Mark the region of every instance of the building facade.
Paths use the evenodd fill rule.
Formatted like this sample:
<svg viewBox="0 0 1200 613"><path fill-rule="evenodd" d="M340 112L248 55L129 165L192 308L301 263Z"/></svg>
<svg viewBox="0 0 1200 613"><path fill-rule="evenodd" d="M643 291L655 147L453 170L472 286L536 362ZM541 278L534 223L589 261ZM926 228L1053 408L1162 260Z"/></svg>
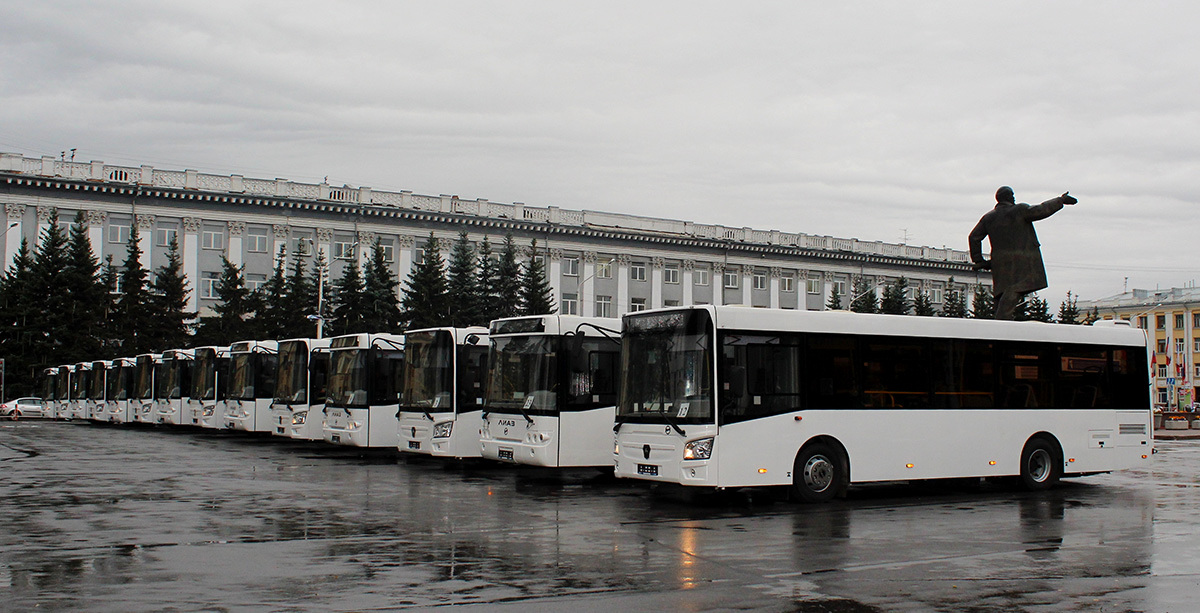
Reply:
<svg viewBox="0 0 1200 613"><path fill-rule="evenodd" d="M949 290L968 291L977 284L991 286L990 274L973 270L966 251L741 227L737 228L661 218L501 203L351 187L157 169L150 166L131 167L4 153L0 155L0 197L8 224L0 242L7 271L24 237L33 247L56 211L64 227L82 210L94 251L102 261L109 255L117 266L123 262L132 227L138 228L143 267L152 272L165 263L168 244L177 239L191 291L189 308L204 314L214 303L222 256L244 268L248 287L254 288L267 281L280 249L310 260L320 250L330 262L330 281L340 278L342 267L353 258L364 264L373 241L378 239L393 270L403 282L432 232L445 255L462 230L476 244L487 236L495 252L511 232L525 257L543 257L559 311L570 314L618 317L627 312L673 305L736 304L767 308L823 310L835 287L847 309L854 280L864 276L875 292L903 275L913 291L926 291L938 307ZM528 253L528 245L536 238L539 253Z"/></svg>
<svg viewBox="0 0 1200 613"><path fill-rule="evenodd" d="M1137 289L1107 298L1089 301L1078 301L1080 312L1091 312L1094 308L1102 319L1130 321L1133 325L1147 331L1153 353L1154 396L1156 405L1172 409L1189 408L1200 396L1200 388L1196 387L1200 379L1200 289L1195 286L1153 290Z"/></svg>

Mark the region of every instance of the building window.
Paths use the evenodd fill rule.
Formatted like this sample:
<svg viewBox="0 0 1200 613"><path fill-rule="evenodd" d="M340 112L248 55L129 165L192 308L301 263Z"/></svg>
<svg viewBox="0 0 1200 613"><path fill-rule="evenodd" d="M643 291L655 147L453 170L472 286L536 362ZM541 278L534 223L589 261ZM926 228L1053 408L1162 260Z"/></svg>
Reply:
<svg viewBox="0 0 1200 613"><path fill-rule="evenodd" d="M1156 329L1162 330L1165 329L1166 316L1163 314L1156 314Z"/></svg>
<svg viewBox="0 0 1200 613"><path fill-rule="evenodd" d="M1196 338L1193 342L1193 352L1200 352L1200 338Z"/></svg>
<svg viewBox="0 0 1200 613"><path fill-rule="evenodd" d="M630 305L630 312L638 312L646 310L646 298L632 298Z"/></svg>
<svg viewBox="0 0 1200 613"><path fill-rule="evenodd" d="M1184 329L1184 323L1185 319L1183 314L1177 313L1174 317L1174 328L1179 329Z"/></svg>
<svg viewBox="0 0 1200 613"><path fill-rule="evenodd" d="M596 278L612 278L612 266L613 260L609 259L607 260L598 260L596 263L596 270L595 274Z"/></svg>
<svg viewBox="0 0 1200 613"><path fill-rule="evenodd" d="M664 307L676 307L680 306L680 300L671 300L669 299L664 301Z"/></svg>
<svg viewBox="0 0 1200 613"><path fill-rule="evenodd" d="M1160 387L1161 388L1157 388L1157 404L1162 405L1166 405L1168 401L1167 390L1168 389Z"/></svg>
<svg viewBox="0 0 1200 613"><path fill-rule="evenodd" d="M123 286L122 277L119 271L116 277L115 275L113 288L111 293L115 295L123 294Z"/></svg>
<svg viewBox="0 0 1200 613"><path fill-rule="evenodd" d="M266 230L252 230L248 231L246 238L246 247L248 252L263 253L267 252L268 248L268 238Z"/></svg>
<svg viewBox="0 0 1200 613"><path fill-rule="evenodd" d="M579 258L575 257L564 257L562 263L562 274L566 276L579 276Z"/></svg>
<svg viewBox="0 0 1200 613"><path fill-rule="evenodd" d="M1162 354L1166 354L1167 341L1164 339L1157 339L1156 343L1157 353Z"/></svg>
<svg viewBox="0 0 1200 613"><path fill-rule="evenodd" d="M765 272L757 271L758 270L752 272L752 288L755 290L763 290L767 289L767 277Z"/></svg>
<svg viewBox="0 0 1200 613"><path fill-rule="evenodd" d="M200 297L204 299L214 299L218 298L217 286L219 281L220 274L216 272L202 272L200 287Z"/></svg>
<svg viewBox="0 0 1200 613"><path fill-rule="evenodd" d="M1167 365L1161 364L1157 366L1157 378L1167 378Z"/></svg>
<svg viewBox="0 0 1200 613"><path fill-rule="evenodd" d="M943 302L943 290L940 288L930 288L928 295L931 302L937 304Z"/></svg>
<svg viewBox="0 0 1200 613"><path fill-rule="evenodd" d="M664 283L669 284L680 284L679 275L679 266L665 266L663 270Z"/></svg>
<svg viewBox="0 0 1200 613"><path fill-rule="evenodd" d="M201 244L202 248L219 250L224 249L224 233L219 230L206 229L202 231L202 240Z"/></svg>
<svg viewBox="0 0 1200 613"><path fill-rule="evenodd" d="M168 247L173 243L177 241L178 228L165 228L161 227L156 230L156 246Z"/></svg>
<svg viewBox="0 0 1200 613"><path fill-rule="evenodd" d="M393 263L395 260L395 246L391 240L380 240L378 244L382 255L383 261L386 263Z"/></svg>
<svg viewBox="0 0 1200 613"><path fill-rule="evenodd" d="M782 292L791 293L795 291L795 284L794 286L795 277L790 274L780 276L780 288Z"/></svg>
<svg viewBox="0 0 1200 613"><path fill-rule="evenodd" d="M311 256L313 251L313 242L311 237L303 235L297 235L292 238L291 245L293 253L300 256Z"/></svg>
<svg viewBox="0 0 1200 613"><path fill-rule="evenodd" d="M638 262L636 263L632 263L629 270L630 274L630 280L635 281L646 281L646 267L645 263Z"/></svg>
<svg viewBox="0 0 1200 613"><path fill-rule="evenodd" d="M843 279L837 279L833 281L833 287L837 292L840 297L846 297L846 281Z"/></svg>
<svg viewBox="0 0 1200 613"><path fill-rule="evenodd" d="M129 225L110 224L108 228L108 239L110 243L128 243L131 229Z"/></svg>
<svg viewBox="0 0 1200 613"><path fill-rule="evenodd" d="M693 276L695 285L700 286L710 286L710 269L706 267L697 267L694 271Z"/></svg>
<svg viewBox="0 0 1200 613"><path fill-rule="evenodd" d="M259 291L262 286L266 283L266 274L247 274L245 277L245 285L246 289L252 292Z"/></svg>
<svg viewBox="0 0 1200 613"><path fill-rule="evenodd" d="M1141 329L1148 329L1148 316L1143 315L1138 318L1138 327Z"/></svg>
<svg viewBox="0 0 1200 613"><path fill-rule="evenodd" d="M821 294L821 279L816 277L811 277L806 280L806 290L808 294Z"/></svg>
<svg viewBox="0 0 1200 613"><path fill-rule="evenodd" d="M604 296L598 295L596 298L596 305L595 313L597 317L613 317L612 304L612 296Z"/></svg>
<svg viewBox="0 0 1200 613"><path fill-rule="evenodd" d="M739 281L740 275L738 269L726 269L723 276L723 287L729 289L737 289L739 286Z"/></svg>
<svg viewBox="0 0 1200 613"><path fill-rule="evenodd" d="M343 241L333 243L333 259L354 260L356 243L352 241Z"/></svg>
<svg viewBox="0 0 1200 613"><path fill-rule="evenodd" d="M563 293L560 305L560 314L567 315L578 315L578 294L572 293Z"/></svg>
<svg viewBox="0 0 1200 613"><path fill-rule="evenodd" d="M426 260L426 250L423 248L416 248L414 254L414 265L424 264Z"/></svg>
<svg viewBox="0 0 1200 613"><path fill-rule="evenodd" d="M1185 353L1185 340L1181 338L1177 338L1175 345L1175 353Z"/></svg>
<svg viewBox="0 0 1200 613"><path fill-rule="evenodd" d="M1196 364L1195 366L1194 364L1194 377L1198 379L1200 379L1200 364Z"/></svg>
<svg viewBox="0 0 1200 613"><path fill-rule="evenodd" d="M1193 313L1193 328L1200 328L1200 312L1195 312L1197 313Z"/></svg>

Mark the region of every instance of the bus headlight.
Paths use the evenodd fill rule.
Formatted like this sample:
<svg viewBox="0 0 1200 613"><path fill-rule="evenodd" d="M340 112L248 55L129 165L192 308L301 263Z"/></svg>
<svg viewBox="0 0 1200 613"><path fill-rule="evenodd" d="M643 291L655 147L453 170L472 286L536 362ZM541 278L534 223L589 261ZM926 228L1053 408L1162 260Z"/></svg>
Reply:
<svg viewBox="0 0 1200 613"><path fill-rule="evenodd" d="M454 422L450 421L439 423L434 425L433 430L433 438L447 438L451 436L452 428Z"/></svg>
<svg viewBox="0 0 1200 613"><path fill-rule="evenodd" d="M306 420L307 415L307 411L301 411L293 414L292 419L292 425L304 425Z"/></svg>
<svg viewBox="0 0 1200 613"><path fill-rule="evenodd" d="M714 437L710 437L687 442L684 446L683 460L706 460L710 458L714 441Z"/></svg>

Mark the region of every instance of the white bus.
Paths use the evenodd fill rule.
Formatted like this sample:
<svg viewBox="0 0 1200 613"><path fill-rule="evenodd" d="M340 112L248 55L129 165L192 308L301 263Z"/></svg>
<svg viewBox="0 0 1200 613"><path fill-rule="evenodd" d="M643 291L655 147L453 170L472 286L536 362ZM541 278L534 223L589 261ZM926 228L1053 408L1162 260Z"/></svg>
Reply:
<svg viewBox="0 0 1200 613"><path fill-rule="evenodd" d="M1051 488L1059 479L1148 465L1153 446L1147 342L1143 332L1125 325L1090 326L706 306L629 314L624 317L621 400L618 405L614 457L617 476L720 488L790 485L806 501L824 501L841 494L852 483L933 479L1018 476L1028 489Z"/></svg>
<svg viewBox="0 0 1200 613"><path fill-rule="evenodd" d="M323 439L331 443L350 446L380 448L395 448L397 444L397 412L402 389L400 383L405 357L405 336L383 333L359 333L332 338L330 346L330 372L322 432Z"/></svg>
<svg viewBox="0 0 1200 613"><path fill-rule="evenodd" d="M162 355L154 353L139 354L136 358L136 362L133 391L130 395L128 403L131 423L154 423L154 405L156 384L161 376L161 371L159 367L162 361Z"/></svg>
<svg viewBox="0 0 1200 613"><path fill-rule="evenodd" d="M612 426L614 422L619 366L621 319L555 315L536 316L494 320L490 328L490 344L481 436L481 451L484 458L533 465L555 467L612 467Z"/></svg>
<svg viewBox="0 0 1200 613"><path fill-rule="evenodd" d="M228 396L227 391L230 372L230 348L225 346L205 346L195 348L192 366L192 384L190 393L184 406L184 423L205 428L219 429L224 427L224 418Z"/></svg>
<svg viewBox="0 0 1200 613"><path fill-rule="evenodd" d="M189 423L184 420L184 408L191 390L191 379L194 354L193 349L175 349L164 351L161 366L161 375L157 378L159 383L156 387L156 407L155 422L160 424L183 425Z"/></svg>
<svg viewBox="0 0 1200 613"><path fill-rule="evenodd" d="M278 353L279 357L278 374L275 396L270 408L275 435L314 441L323 439L322 421L327 389L329 366L329 339L293 339L279 342Z"/></svg>
<svg viewBox="0 0 1200 613"><path fill-rule="evenodd" d="M278 343L274 341L242 341L230 345L231 369L229 393L224 420L226 428L240 431L269 433L273 431L271 420L270 404L274 396L278 362Z"/></svg>
<svg viewBox="0 0 1200 613"><path fill-rule="evenodd" d="M89 404L88 395L91 371L91 363L80 362L71 366L70 395L68 418L73 419L87 419Z"/></svg>
<svg viewBox="0 0 1200 613"><path fill-rule="evenodd" d="M136 358L125 357L112 360L106 374L105 413L105 419L112 423L125 423L131 420L129 399L133 389L136 369Z"/></svg>
<svg viewBox="0 0 1200 613"><path fill-rule="evenodd" d="M480 436L488 344L488 329L481 327L437 328L407 331L405 335L407 357L404 369L403 386L404 392L400 407L397 446L401 451L456 458L481 457Z"/></svg>
<svg viewBox="0 0 1200 613"><path fill-rule="evenodd" d="M90 375L88 384L87 403L87 420L95 422L107 421L106 403L107 375L112 363L113 362L105 360L90 362Z"/></svg>
<svg viewBox="0 0 1200 613"><path fill-rule="evenodd" d="M41 389L41 395L45 404L44 407L44 415L48 418L56 418L57 406L57 390L59 371L60 367L49 367L42 370Z"/></svg>

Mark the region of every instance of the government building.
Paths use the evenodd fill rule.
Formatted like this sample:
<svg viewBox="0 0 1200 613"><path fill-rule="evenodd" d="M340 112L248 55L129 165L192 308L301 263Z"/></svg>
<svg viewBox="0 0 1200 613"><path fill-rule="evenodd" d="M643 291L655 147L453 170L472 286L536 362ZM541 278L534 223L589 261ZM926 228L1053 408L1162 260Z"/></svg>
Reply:
<svg viewBox="0 0 1200 613"><path fill-rule="evenodd" d="M864 277L874 292L903 275L915 291L926 291L938 308L950 288L968 296L976 283L991 286L990 274L973 271L966 251L794 232L731 227L671 219L478 200L351 187L200 173L194 170L161 170L148 165L133 167L4 153L0 155L0 196L7 222L1 242L7 271L24 237L33 248L56 210L62 225L70 225L78 211L83 211L94 252L102 262L109 255L118 267L124 260L131 228L138 227L143 266L150 272L165 264L168 244L177 239L191 291L190 308L203 314L213 305L222 256L244 268L248 287L254 288L267 281L280 248L310 260L318 249L330 260L330 282L340 278L343 265L352 258L364 262L376 238L403 287L411 267L423 257L423 247L432 231L444 256L463 230L474 244L487 237L497 253L506 234L512 233L524 257L542 257L560 313L616 317L631 311L677 305L734 304L767 308L823 310L835 288L848 308L855 278ZM536 238L539 252L530 255L528 246Z"/></svg>

